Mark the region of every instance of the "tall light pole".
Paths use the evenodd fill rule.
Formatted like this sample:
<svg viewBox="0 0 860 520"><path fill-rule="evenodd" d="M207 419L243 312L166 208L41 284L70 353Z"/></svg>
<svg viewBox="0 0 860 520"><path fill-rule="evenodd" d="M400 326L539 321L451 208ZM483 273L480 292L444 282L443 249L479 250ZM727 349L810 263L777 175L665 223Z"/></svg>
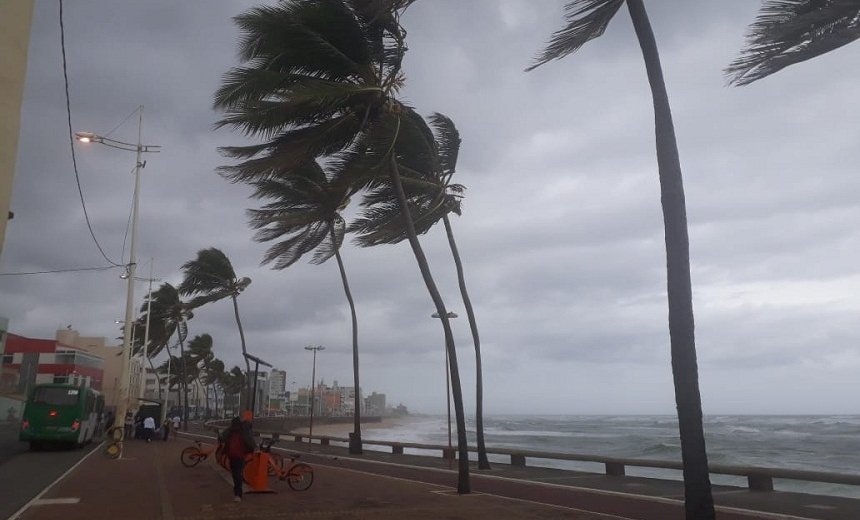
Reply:
<svg viewBox="0 0 860 520"><path fill-rule="evenodd" d="M306 346L304 350L313 351L312 379L311 384L311 391L309 407L310 408L309 427L309 446L312 442L313 412L314 407L315 387L315 364L317 352L325 349L325 346Z"/></svg>
<svg viewBox="0 0 860 520"><path fill-rule="evenodd" d="M124 427L124 419L129 407L130 394L129 383L131 339L131 335L133 328L133 316L134 304L133 300L136 265L136 241L139 206L139 195L140 171L146 164L141 159L142 153L158 153L160 146L154 145L145 145L141 144L142 134L143 105L138 108L139 116L138 140L136 144L127 143L111 139L88 132L75 132L75 138L84 143L94 142L122 150L136 152L136 164L134 170L134 184L130 247L129 252L129 262L127 266L127 288L125 318L123 338L121 387L119 393L120 397L115 418L115 428L120 429ZM116 444L116 458L122 458L122 440L118 440Z"/></svg>
<svg viewBox="0 0 860 520"><path fill-rule="evenodd" d="M152 283L154 281L161 281L161 279L156 279L152 277L153 273L153 267L154 259L151 258L150 267L150 274L149 278L137 278L137 280L144 281L148 281L147 311L143 346L142 371L144 375L143 382L140 386L138 397L139 400L143 398L145 393L146 377L146 367L145 365L148 359L148 349L149 333L151 313L151 305ZM163 408L166 404L162 404ZM160 384L158 386L160 390Z"/></svg>
<svg viewBox="0 0 860 520"><path fill-rule="evenodd" d="M445 349L445 364L446 386L447 423L448 431L448 443L449 453L452 448L452 435L451 412L450 383L450 374L448 353L446 344ZM457 318L458 316L455 312L451 311L446 314L449 319ZM437 311L430 316L433 318L441 318Z"/></svg>

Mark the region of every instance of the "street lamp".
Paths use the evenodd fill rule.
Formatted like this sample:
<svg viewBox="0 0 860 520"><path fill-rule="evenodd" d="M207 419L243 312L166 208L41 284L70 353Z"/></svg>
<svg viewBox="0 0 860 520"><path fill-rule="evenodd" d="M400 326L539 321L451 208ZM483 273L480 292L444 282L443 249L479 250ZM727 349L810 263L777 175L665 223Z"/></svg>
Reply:
<svg viewBox="0 0 860 520"><path fill-rule="evenodd" d="M306 346L304 350L313 351L312 379L311 384L311 391L309 407L310 408L309 425L309 433L308 438L309 446L312 442L313 413L315 393L315 364L317 352L325 349L325 346Z"/></svg>
<svg viewBox="0 0 860 520"><path fill-rule="evenodd" d="M447 423L448 429L448 444L449 452L452 447L452 434L451 413L450 382L450 375L447 345L445 345L445 364L446 386ZM455 312L451 311L446 314L448 319L458 318L458 316ZM438 311L430 316L433 318L440 318Z"/></svg>
<svg viewBox="0 0 860 520"><path fill-rule="evenodd" d="M128 376L130 369L131 334L133 329L133 308L134 278L136 267L136 242L139 200L140 169L145 167L145 161L140 160L142 153L158 153L160 146L141 144L142 134L143 105L138 108L139 116L138 140L136 144L127 143L111 139L88 132L76 132L75 136L80 142L87 143L95 142L117 149L136 152L136 164L134 170L135 180L134 184L130 247L129 252L128 279L122 354L122 371L120 397L115 418L115 428L123 428L125 416L128 410L130 395ZM122 442L118 441L116 453L117 459L122 457Z"/></svg>

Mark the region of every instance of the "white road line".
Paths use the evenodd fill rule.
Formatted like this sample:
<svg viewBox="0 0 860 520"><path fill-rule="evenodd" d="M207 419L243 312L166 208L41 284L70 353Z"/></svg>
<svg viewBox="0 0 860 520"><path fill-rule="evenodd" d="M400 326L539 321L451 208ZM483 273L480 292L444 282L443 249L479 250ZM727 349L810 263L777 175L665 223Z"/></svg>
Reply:
<svg viewBox="0 0 860 520"><path fill-rule="evenodd" d="M76 504L80 502L80 498L76 497L72 497L68 498L61 498L39 499L33 502L32 506L53 505Z"/></svg>
<svg viewBox="0 0 860 520"><path fill-rule="evenodd" d="M10 516L9 516L7 520L15 520L20 517L23 513L50 490L54 486L74 470L94 453L99 452L105 441L103 441L80 460L45 488L35 497Z"/></svg>

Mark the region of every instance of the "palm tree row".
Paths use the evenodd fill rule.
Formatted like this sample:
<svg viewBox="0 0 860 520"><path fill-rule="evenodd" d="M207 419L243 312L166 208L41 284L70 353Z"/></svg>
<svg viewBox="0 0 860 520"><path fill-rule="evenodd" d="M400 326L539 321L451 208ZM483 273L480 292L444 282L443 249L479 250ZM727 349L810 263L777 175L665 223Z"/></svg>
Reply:
<svg viewBox="0 0 860 520"><path fill-rule="evenodd" d="M401 68L407 45L399 17L412 0L289 0L272 7L255 7L235 18L242 34L239 59L244 63L228 71L215 97L215 108L224 112L219 124L261 139L263 143L245 146L223 147L220 151L239 162L218 169L228 179L255 187L254 197L269 200L263 207L248 211L256 241L278 241L265 253L264 262L282 270L313 251L312 262L321 263L334 256L338 266L352 317L353 365L356 388L359 374L356 312L340 252L347 226L341 214L348 203L360 196L362 228L371 243L380 237L377 244L407 239L437 312L442 319L457 425L459 469L458 492L469 493L468 452L458 361L446 307L435 282L418 237L456 206L456 198L442 181L454 171L444 169L439 146L426 120L396 97L405 80ZM353 452L361 452L360 424L357 413L350 447Z"/></svg>

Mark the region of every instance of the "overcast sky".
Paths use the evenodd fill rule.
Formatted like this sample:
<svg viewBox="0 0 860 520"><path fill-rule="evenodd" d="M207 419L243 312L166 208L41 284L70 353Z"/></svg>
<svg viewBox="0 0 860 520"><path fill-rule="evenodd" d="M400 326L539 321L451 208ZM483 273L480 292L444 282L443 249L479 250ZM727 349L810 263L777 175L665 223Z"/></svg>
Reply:
<svg viewBox="0 0 860 520"><path fill-rule="evenodd" d="M526 74L523 70L562 22L562 0L425 0L416 2L403 17L409 49L404 68L408 81L400 96L422 113L443 112L456 121L463 141L455 180L467 186L463 216L452 221L481 331L486 413L675 413L668 340L664 244L653 134L653 110L641 56L627 12L622 9L603 36L573 55ZM738 0L716 2L648 1L672 106L686 188L700 381L704 413L860 413L860 270L860 191L858 131L860 45L848 46L745 88L728 88L721 71L740 50L747 24L754 19L759 2ZM143 143L163 145L163 153L149 155L142 177L137 274L147 277L153 257L155 277L178 284L181 266L203 248L218 246L253 283L239 300L249 351L287 371L293 388L310 383L311 357L305 345L325 345L317 360L317 377L352 385L350 316L334 260L318 266L302 262L280 272L259 265L267 245L253 242L244 211L255 205L244 186L232 185L213 172L224 161L215 148L244 141L239 134L211 128L219 116L210 106L222 74L237 64L235 16L257 2L75 0L64 5L73 128L107 134L139 105L145 105ZM107 265L89 237L76 187L68 141L57 1L39 0L34 15L12 210L0 270L4 273ZM358 310L362 390L380 392L418 412L445 411L443 333L409 247L405 244L367 249L348 244L342 251ZM127 290L118 270L0 277L0 314L9 317L11 333L45 339L69 324L83 335L117 337ZM75 146L82 187L95 233L112 260L121 258L132 193L134 154L97 145ZM463 316L453 322L467 410L474 411L474 351L442 226L421 238L447 307ZM230 366L241 362L238 335L229 300L201 308L189 325L189 335L212 334L217 354ZM138 135L134 116L109 136L132 143ZM147 286L138 282L134 301L142 303Z"/></svg>

